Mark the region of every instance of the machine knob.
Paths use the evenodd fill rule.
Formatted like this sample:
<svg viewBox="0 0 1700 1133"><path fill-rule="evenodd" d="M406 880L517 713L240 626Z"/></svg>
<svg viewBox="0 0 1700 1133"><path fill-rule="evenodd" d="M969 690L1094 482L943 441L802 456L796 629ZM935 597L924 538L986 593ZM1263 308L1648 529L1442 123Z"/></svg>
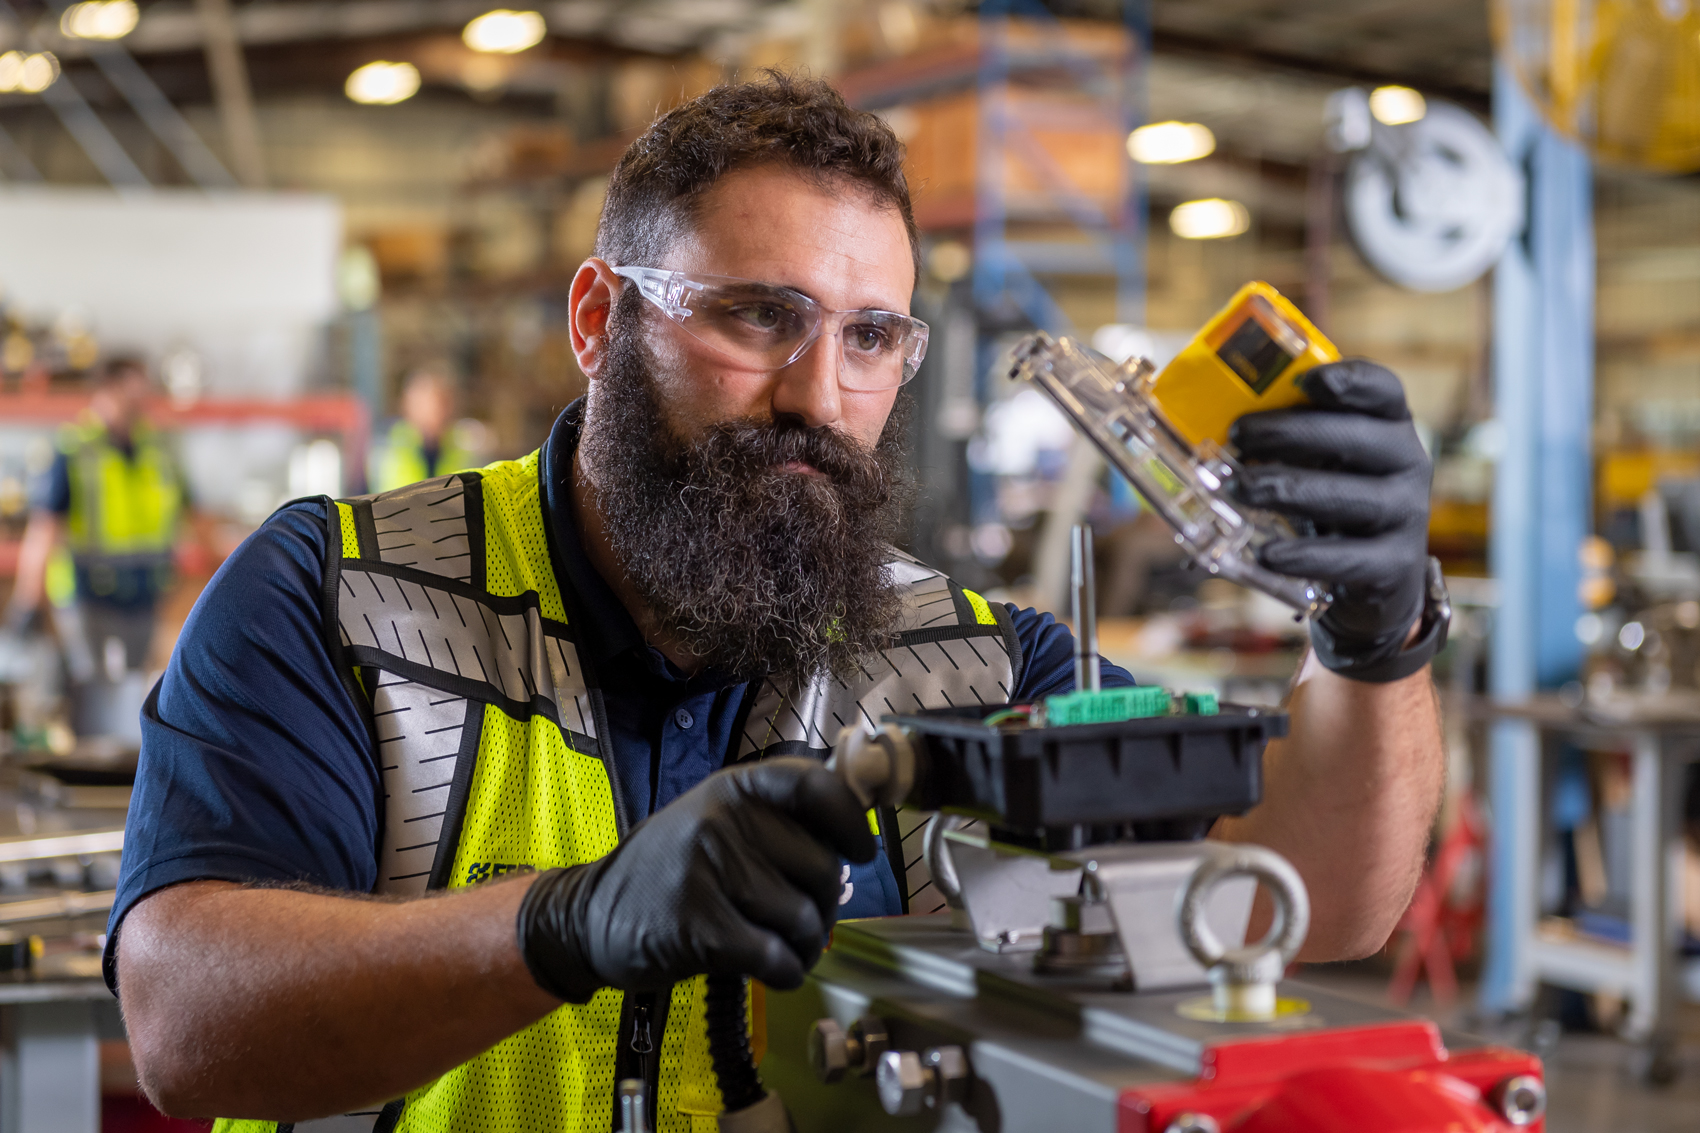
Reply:
<svg viewBox="0 0 1700 1133"><path fill-rule="evenodd" d="M889 1039L884 1021L877 1016L869 1014L858 1018L847 1033L835 1018L828 1017L817 1020L811 1027L808 1043L808 1050L811 1066L822 1082L830 1084L842 1080L846 1073L853 1070L863 1075L874 1073L880 1058L889 1049Z"/></svg>
<svg viewBox="0 0 1700 1133"><path fill-rule="evenodd" d="M889 1051L880 1057L876 1078L878 1093L883 1110L892 1116L913 1116L921 1113L925 1107L929 1090L930 1070L923 1065L919 1054L913 1051Z"/></svg>
<svg viewBox="0 0 1700 1133"><path fill-rule="evenodd" d="M829 1017L817 1020L811 1028L808 1043L808 1054L810 1063L818 1078L824 1083L830 1084L841 1080L850 1066L848 1050L848 1036L842 1027L835 1019Z"/></svg>
<svg viewBox="0 0 1700 1133"><path fill-rule="evenodd" d="M933 1074L934 1097L939 1105L951 1101L962 1102L966 1099L968 1083L968 1065L966 1056L961 1047L954 1045L929 1048L922 1052L922 1062Z"/></svg>
<svg viewBox="0 0 1700 1133"><path fill-rule="evenodd" d="M851 1040L856 1045L852 1047L852 1063L862 1075L875 1074L880 1059L890 1048L890 1038L884 1021L877 1015L867 1014L858 1018L851 1028Z"/></svg>
<svg viewBox="0 0 1700 1133"><path fill-rule="evenodd" d="M960 1045L932 1047L918 1053L911 1051L888 1051L879 1058L876 1080L882 1108L891 1116L912 1116L944 1105L951 1101L960 1102L966 1098L968 1083L968 1061Z"/></svg>

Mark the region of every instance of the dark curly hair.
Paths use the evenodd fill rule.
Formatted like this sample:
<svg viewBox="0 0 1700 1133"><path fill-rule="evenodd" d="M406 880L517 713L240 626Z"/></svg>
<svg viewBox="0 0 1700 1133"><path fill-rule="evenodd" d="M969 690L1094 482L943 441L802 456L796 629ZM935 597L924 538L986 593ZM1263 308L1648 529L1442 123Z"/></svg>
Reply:
<svg viewBox="0 0 1700 1133"><path fill-rule="evenodd" d="M616 265L653 265L663 257L675 238L690 228L703 194L721 178L736 169L779 162L822 184L847 182L863 189L875 202L896 209L905 224L918 279L920 268L919 239L902 164L904 146L879 116L853 108L826 82L769 70L763 81L721 85L661 116L627 148L612 173L598 228L595 254Z"/></svg>

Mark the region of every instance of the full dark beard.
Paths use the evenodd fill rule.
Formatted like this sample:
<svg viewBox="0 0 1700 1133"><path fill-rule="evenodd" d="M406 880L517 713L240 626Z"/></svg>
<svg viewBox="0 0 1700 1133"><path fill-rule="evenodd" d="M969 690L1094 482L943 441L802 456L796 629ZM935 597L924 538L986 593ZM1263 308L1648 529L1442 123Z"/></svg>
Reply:
<svg viewBox="0 0 1700 1133"><path fill-rule="evenodd" d="M741 681L767 676L796 689L823 668L844 679L856 670L858 659L890 643L901 608L899 593L885 571L891 542L913 487L900 455L907 393L872 452L832 428L811 428L789 420L726 421L690 439L675 436L660 405L637 319L616 317L610 331L606 363L580 445L615 558L663 632L709 667ZM783 470L790 461L804 461L822 475Z"/></svg>

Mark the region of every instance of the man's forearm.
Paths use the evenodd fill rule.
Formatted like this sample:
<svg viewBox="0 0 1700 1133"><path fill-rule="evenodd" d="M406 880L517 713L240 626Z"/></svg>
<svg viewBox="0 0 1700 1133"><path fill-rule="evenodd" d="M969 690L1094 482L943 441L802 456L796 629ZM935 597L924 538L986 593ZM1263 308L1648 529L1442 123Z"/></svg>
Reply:
<svg viewBox="0 0 1700 1133"><path fill-rule="evenodd" d="M158 1106L172 1115L300 1120L372 1107L423 1084L550 1012L560 1002L536 987L515 941L515 914L531 877L431 899L389 903L208 881L182 884L151 895L127 914L118 945L119 992L141 1083Z"/></svg>
<svg viewBox="0 0 1700 1133"><path fill-rule="evenodd" d="M1311 930L1300 958L1317 961L1362 957L1379 949L1390 935L1417 883L1445 775L1437 698L1427 668L1400 681L1381 684L1350 681L1325 669L1310 656L1290 700L1290 735L1269 745L1265 757L1265 789L1262 803L1242 817L1221 819L1212 836L1268 846L1287 856L1307 882L1312 906ZM1267 922L1267 910L1261 907L1251 930Z"/></svg>

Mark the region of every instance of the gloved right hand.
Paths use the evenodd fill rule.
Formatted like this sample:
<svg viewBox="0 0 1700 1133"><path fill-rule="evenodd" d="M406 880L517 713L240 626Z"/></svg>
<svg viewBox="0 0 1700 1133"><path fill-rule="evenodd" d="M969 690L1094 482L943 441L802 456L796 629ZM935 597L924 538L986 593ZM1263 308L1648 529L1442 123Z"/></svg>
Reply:
<svg viewBox="0 0 1700 1133"><path fill-rule="evenodd" d="M748 975L778 989L796 988L818 958L836 916L841 885L841 857L869 862L878 850L861 805L847 786L815 760L779 757L716 773L640 824L610 855L585 865L547 871L530 886L517 915L518 941L528 968L541 988L569 1002L586 1003L599 988L609 986L628 991L656 990L698 974Z"/></svg>

